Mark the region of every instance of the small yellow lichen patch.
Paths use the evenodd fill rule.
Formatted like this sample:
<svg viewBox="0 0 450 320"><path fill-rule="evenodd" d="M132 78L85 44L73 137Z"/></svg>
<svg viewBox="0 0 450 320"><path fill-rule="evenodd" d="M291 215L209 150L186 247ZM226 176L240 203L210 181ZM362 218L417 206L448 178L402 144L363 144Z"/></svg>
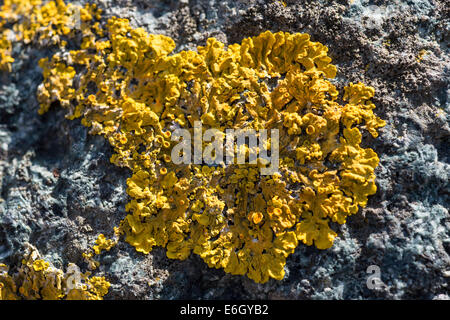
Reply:
<svg viewBox="0 0 450 320"><path fill-rule="evenodd" d="M7 265L0 264L0 300L17 300L21 299L34 300L38 299L49 300L58 300L62 299L73 300L99 300L108 293L110 285L103 277L89 277L89 274L82 274L76 265L70 264L66 272L55 268L49 263L39 258L39 254L33 246L29 246L28 251L17 273L10 275Z"/></svg>
<svg viewBox="0 0 450 320"><path fill-rule="evenodd" d="M10 71L12 61L13 63L15 59L11 57L12 52L12 44L9 38L11 34L8 29L7 31L0 32L0 70L6 71ZM1 27L2 23L0 23Z"/></svg>
<svg viewBox="0 0 450 320"><path fill-rule="evenodd" d="M428 53L429 55L429 52L427 50L423 49L422 49L417 56L416 59L416 60L419 64Z"/></svg>
<svg viewBox="0 0 450 320"><path fill-rule="evenodd" d="M101 254L102 251L108 251L112 249L118 243L120 236L122 230L118 227L114 227L114 239L107 239L104 234L100 234L97 238L95 242L96 244L90 249L86 252L82 254L88 264L90 270L95 270L99 265L98 261L94 260L94 256Z"/></svg>

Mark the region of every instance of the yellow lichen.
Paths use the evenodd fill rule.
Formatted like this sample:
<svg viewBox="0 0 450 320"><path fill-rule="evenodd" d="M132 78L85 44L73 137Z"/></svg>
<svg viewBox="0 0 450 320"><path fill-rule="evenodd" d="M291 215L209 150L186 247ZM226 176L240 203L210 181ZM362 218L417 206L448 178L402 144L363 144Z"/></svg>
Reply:
<svg viewBox="0 0 450 320"><path fill-rule="evenodd" d="M94 260L94 256L101 254L102 251L108 251L112 249L118 242L120 237L121 229L118 227L114 227L114 239L107 239L104 234L99 234L95 242L96 244L90 249L82 254L88 264L89 270L95 270L99 265L98 261Z"/></svg>
<svg viewBox="0 0 450 320"><path fill-rule="evenodd" d="M323 249L331 247L337 235L329 226L329 222L345 223L347 217L366 205L368 196L376 192L374 169L379 161L373 149L361 147L361 128L375 137L385 122L372 113L375 106L370 100L375 90L358 82L345 88L344 105L337 103L339 92L328 79L336 76L336 68L327 54L328 48L317 42L312 42L307 34L274 33L267 31L255 37L243 39L241 44L225 45L212 37L195 51L182 51L173 55L174 41L167 36L148 34L142 28L133 29L127 20L112 17L99 37L87 31L80 48L65 55L57 54L40 62L45 80L37 92L43 114L55 101L67 110L69 119L79 118L92 134L102 135L113 147L112 164L130 169L132 174L127 183L130 200L126 207L127 214L120 227L127 242L143 253L149 253L154 246L165 246L168 258L185 259L194 251L211 267L223 268L225 272L247 276L257 282L267 282L269 278L282 279L287 258L295 249L299 241ZM280 133L280 172L271 176L261 175L259 170L264 164L229 164L223 167L192 164L174 164L169 158L175 143L169 136L173 128L186 128L194 136L195 121L201 121L203 131L214 127L223 132L227 129L278 129ZM95 253L114 244L102 237L94 248ZM208 147L209 142L203 142L203 148Z"/></svg>
<svg viewBox="0 0 450 320"><path fill-rule="evenodd" d="M426 55L430 53L427 50L423 49L421 50L420 51L416 57L416 61L419 63L423 60Z"/></svg>
<svg viewBox="0 0 450 320"><path fill-rule="evenodd" d="M93 22L100 17L101 10L97 8L95 4L87 4L83 7L71 3L67 4L62 0L49 1L45 2L41 0L4 0L0 10L0 70L11 70L11 63L15 61L12 55L12 43L16 41L21 41L41 46L56 45L63 47L67 44L67 39L73 38L79 30L83 36L85 41L97 34L98 25ZM13 26L11 29L4 27L9 24Z"/></svg>
<svg viewBox="0 0 450 320"><path fill-rule="evenodd" d="M21 299L34 300L40 299L45 300L100 300L103 296L107 294L110 286L109 282L103 277L89 277L89 273L82 274L76 265L70 263L66 272L56 268L48 262L40 259L39 254L35 248L28 246L28 252L22 262L21 266L15 274L10 275L7 265L0 264L0 300L17 300Z"/></svg>

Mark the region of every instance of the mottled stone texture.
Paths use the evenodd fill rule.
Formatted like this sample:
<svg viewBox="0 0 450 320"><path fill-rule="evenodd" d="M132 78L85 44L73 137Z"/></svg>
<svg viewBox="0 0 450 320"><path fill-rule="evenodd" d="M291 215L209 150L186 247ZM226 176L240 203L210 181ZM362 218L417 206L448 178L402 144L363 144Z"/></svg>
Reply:
<svg viewBox="0 0 450 320"><path fill-rule="evenodd" d="M243 276L234 276L209 268L195 254L184 261L168 260L163 249L157 248L147 256L137 253L134 248L122 241L112 250L101 255L100 275L106 275L112 284L108 299L236 299L243 298L288 299L449 299L450 256L449 179L449 92L450 65L449 48L449 7L445 0L397 1L285 1L185 0L181 1L101 0L106 16L114 15L131 19L133 26L145 27L147 31L174 37L178 50L193 49L213 36L226 43L240 42L243 38L256 35L265 30L310 33L312 40L328 45L330 55L340 71L334 82L341 89L349 82L361 81L376 88L376 113L388 122L377 140L365 135L365 145L374 148L380 158L377 176L378 193L370 198L368 205L343 226L334 226L340 235L332 248L323 251L301 244L287 261L285 280L257 284ZM89 135L79 121L66 121L63 110L54 107L44 117L37 114L36 87L43 80L36 63L40 58L52 54L52 49L41 49L17 44L14 49L13 73L0 73L0 261L17 267L26 241L35 245L46 259L61 267L73 262L83 265L82 253L92 244L99 233L109 235L125 214L127 170L118 168L109 163L111 149L103 138ZM367 287L367 268L371 265L379 266L384 287L372 290ZM422 49L427 53L419 58Z"/></svg>

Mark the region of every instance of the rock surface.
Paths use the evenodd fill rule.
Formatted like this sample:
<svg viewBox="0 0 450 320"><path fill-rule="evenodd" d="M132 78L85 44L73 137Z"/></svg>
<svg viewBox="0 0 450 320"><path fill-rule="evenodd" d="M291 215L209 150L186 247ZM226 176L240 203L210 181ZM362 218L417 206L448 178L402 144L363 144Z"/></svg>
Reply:
<svg viewBox="0 0 450 320"><path fill-rule="evenodd" d="M100 256L100 275L105 275L112 285L106 299L450 299L450 217L449 213L450 129L449 81L450 77L450 9L445 0L387 1L341 0L337 1L183 0L146 1L142 0L99 0L98 4L105 10L106 17L114 15L130 19L133 26L174 38L178 50L194 49L210 36L230 44L266 30L309 33L313 41L324 43L338 68L338 76L334 81L340 90L349 82L360 81L375 88L376 113L388 123L381 129L379 138L364 137L365 143L376 151L380 158L380 164L376 171L378 192L369 199L368 206L350 218L346 225L336 226L339 236L332 248L323 251L300 244L287 261L285 278L281 281L271 280L265 284L257 284L245 277L230 275L221 270L210 269L199 257L192 255L185 261L167 259L164 248L156 248L148 255L138 254L133 247L122 241L116 247ZM89 135L79 121L65 120L63 110L54 108L42 117L37 114L36 88L43 79L36 61L52 52L23 45L15 45L13 73L0 73L0 261L14 266L18 264L26 241L36 246L44 257L58 267L65 267L69 261L83 265L82 253L93 244L98 234L113 235L113 229L125 215L127 169L117 168L108 161L112 150L102 137ZM368 268L379 272L383 284L373 285Z"/></svg>

